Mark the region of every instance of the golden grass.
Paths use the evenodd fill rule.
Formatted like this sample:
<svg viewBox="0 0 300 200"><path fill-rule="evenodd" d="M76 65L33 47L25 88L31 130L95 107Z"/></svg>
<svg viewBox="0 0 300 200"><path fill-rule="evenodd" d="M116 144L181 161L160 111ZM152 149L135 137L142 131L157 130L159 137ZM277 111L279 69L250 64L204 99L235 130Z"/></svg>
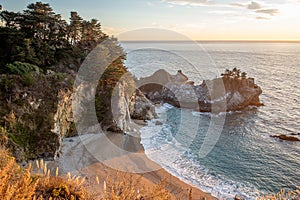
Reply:
<svg viewBox="0 0 300 200"><path fill-rule="evenodd" d="M60 199L69 200L82 200L80 199L89 200L93 200L93 194L87 188L84 184L85 180L84 178L73 176L72 178L70 172L64 177L58 175L58 168L56 169L55 176L50 176L50 170L48 170L46 165L43 160L39 160L41 161L36 161L36 165L39 170L43 173L34 175L38 177L38 183L35 192L35 199L41 199L62 200Z"/></svg>
<svg viewBox="0 0 300 200"><path fill-rule="evenodd" d="M18 166L13 157L9 156L7 151L0 149L0 160L3 162L0 162L0 199L3 200L48 200L93 200L92 194L84 185L84 178L78 177L73 177L69 174L65 177L58 176L58 171L56 171L57 176L50 176L50 170L48 170L46 165L43 160L36 162L38 168L43 173L31 173L31 165L26 169L22 169Z"/></svg>
<svg viewBox="0 0 300 200"><path fill-rule="evenodd" d="M160 183L156 184L154 188L149 188L145 186L141 183L141 177L137 178L133 178L133 176L129 174L124 174L120 175L118 171L114 176L109 175L103 185L103 190L104 192L102 200L167 200L171 199L171 195L169 191L165 187L165 181L161 181Z"/></svg>
<svg viewBox="0 0 300 200"><path fill-rule="evenodd" d="M2 163L1 161L0 170L0 199L3 200L8 200L12 199L19 200L19 199L26 200L32 199L35 193L35 189L38 181L37 180L32 178L30 174L30 166L29 168L25 170L20 168L16 163L14 158L7 155L7 152L1 149L0 150L0 156Z"/></svg>
<svg viewBox="0 0 300 200"><path fill-rule="evenodd" d="M108 175L102 186L97 176L95 178L95 184L102 188L103 185L103 194L97 198L97 194L88 189L92 187L87 184L84 178L77 176L73 176L73 178L69 172L65 177L58 176L58 168L55 172L55 176L51 176L46 164L41 160L35 163L37 170L34 172L31 171L31 165L26 169L20 168L13 157L9 155L7 151L2 149L0 144L0 199L3 200L91 200L95 199L108 200L161 200L180 199L187 199L192 200L192 189L188 190L188 194L183 198L183 191L178 192L175 198L166 188L165 181L162 181L153 187L146 187L141 181L142 177L134 178L133 175L119 172L113 175ZM278 193L274 195L261 195L263 196L256 199L259 200L300 200L300 187L297 187L297 189L293 191L282 190Z"/></svg>

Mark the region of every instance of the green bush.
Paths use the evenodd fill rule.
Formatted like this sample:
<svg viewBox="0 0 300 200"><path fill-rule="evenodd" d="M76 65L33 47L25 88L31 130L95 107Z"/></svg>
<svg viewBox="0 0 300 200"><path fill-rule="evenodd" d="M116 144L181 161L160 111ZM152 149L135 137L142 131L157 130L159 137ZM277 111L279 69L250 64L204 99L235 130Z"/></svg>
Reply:
<svg viewBox="0 0 300 200"><path fill-rule="evenodd" d="M27 74L31 72L41 72L42 70L38 67L35 65L34 65L27 63L16 61L15 62L11 64L7 64L5 67L5 72L9 74L15 74L22 75Z"/></svg>
<svg viewBox="0 0 300 200"><path fill-rule="evenodd" d="M33 76L29 73L27 73L23 75L23 83L26 87L27 86L33 85L34 81Z"/></svg>

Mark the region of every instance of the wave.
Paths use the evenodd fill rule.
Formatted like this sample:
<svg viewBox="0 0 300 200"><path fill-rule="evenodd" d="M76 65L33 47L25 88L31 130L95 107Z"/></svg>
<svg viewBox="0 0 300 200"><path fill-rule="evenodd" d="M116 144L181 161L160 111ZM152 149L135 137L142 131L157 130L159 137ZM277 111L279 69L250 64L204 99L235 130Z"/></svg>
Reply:
<svg viewBox="0 0 300 200"><path fill-rule="evenodd" d="M219 199L234 199L235 195L239 194L247 199L255 199L261 193L253 186L247 186L237 182L228 179L203 166L200 162L195 159L195 155L183 144L177 141L172 135L172 129L167 123L166 112L174 107L169 104L165 104L156 108L159 118L147 122L149 124L141 129L141 144L144 146L145 152L148 158L159 164L170 173L183 181L200 189L205 192L209 193ZM195 112L191 111L193 116L206 115L212 115L209 113ZM164 123L161 125L155 125L158 120Z"/></svg>

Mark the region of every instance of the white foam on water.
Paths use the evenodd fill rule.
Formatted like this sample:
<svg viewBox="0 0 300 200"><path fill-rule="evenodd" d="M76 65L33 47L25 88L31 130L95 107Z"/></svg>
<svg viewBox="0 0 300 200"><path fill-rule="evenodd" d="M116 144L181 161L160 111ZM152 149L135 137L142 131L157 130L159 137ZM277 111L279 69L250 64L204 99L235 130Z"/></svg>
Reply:
<svg viewBox="0 0 300 200"><path fill-rule="evenodd" d="M255 199L259 195L259 191L253 187L246 186L236 182L226 179L226 178L216 174L205 168L199 163L193 159L194 155L183 145L172 136L171 128L167 124L159 125L155 125L155 121L166 122L166 111L174 107L164 103L164 105L156 108L157 111L160 118L148 122L148 125L141 129L141 143L144 147L147 157L159 164L170 173L183 181L211 194L219 199L234 199L235 195L238 194L243 196L247 199ZM194 116L204 115L200 112L192 112L193 117Z"/></svg>

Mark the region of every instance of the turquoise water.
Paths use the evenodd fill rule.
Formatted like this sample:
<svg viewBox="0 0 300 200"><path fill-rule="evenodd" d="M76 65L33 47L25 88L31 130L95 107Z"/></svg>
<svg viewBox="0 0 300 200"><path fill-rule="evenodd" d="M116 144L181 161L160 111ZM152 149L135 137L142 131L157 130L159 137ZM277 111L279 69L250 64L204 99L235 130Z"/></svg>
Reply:
<svg viewBox="0 0 300 200"><path fill-rule="evenodd" d="M176 176L208 192L221 199L231 198L238 193L245 195L249 199L253 199L261 192L276 192L283 188L294 188L300 184L300 142L281 141L269 136L276 134L299 134L300 116L300 43L204 43L199 46L194 44L181 42L182 43L122 43L127 53L126 66L138 77L149 75L160 68L164 68L174 73L181 68L195 83L201 83L202 80L214 78L226 68L238 67L249 74L263 90L261 101L266 105L258 108L250 107L242 111L212 116L206 113L199 113L188 110L179 109L166 105L158 109L160 120L165 123L158 128L151 122L142 131L142 143L149 158L157 162ZM224 124L212 150L203 158L199 153L213 118L225 119ZM155 134L148 134L155 130Z"/></svg>

